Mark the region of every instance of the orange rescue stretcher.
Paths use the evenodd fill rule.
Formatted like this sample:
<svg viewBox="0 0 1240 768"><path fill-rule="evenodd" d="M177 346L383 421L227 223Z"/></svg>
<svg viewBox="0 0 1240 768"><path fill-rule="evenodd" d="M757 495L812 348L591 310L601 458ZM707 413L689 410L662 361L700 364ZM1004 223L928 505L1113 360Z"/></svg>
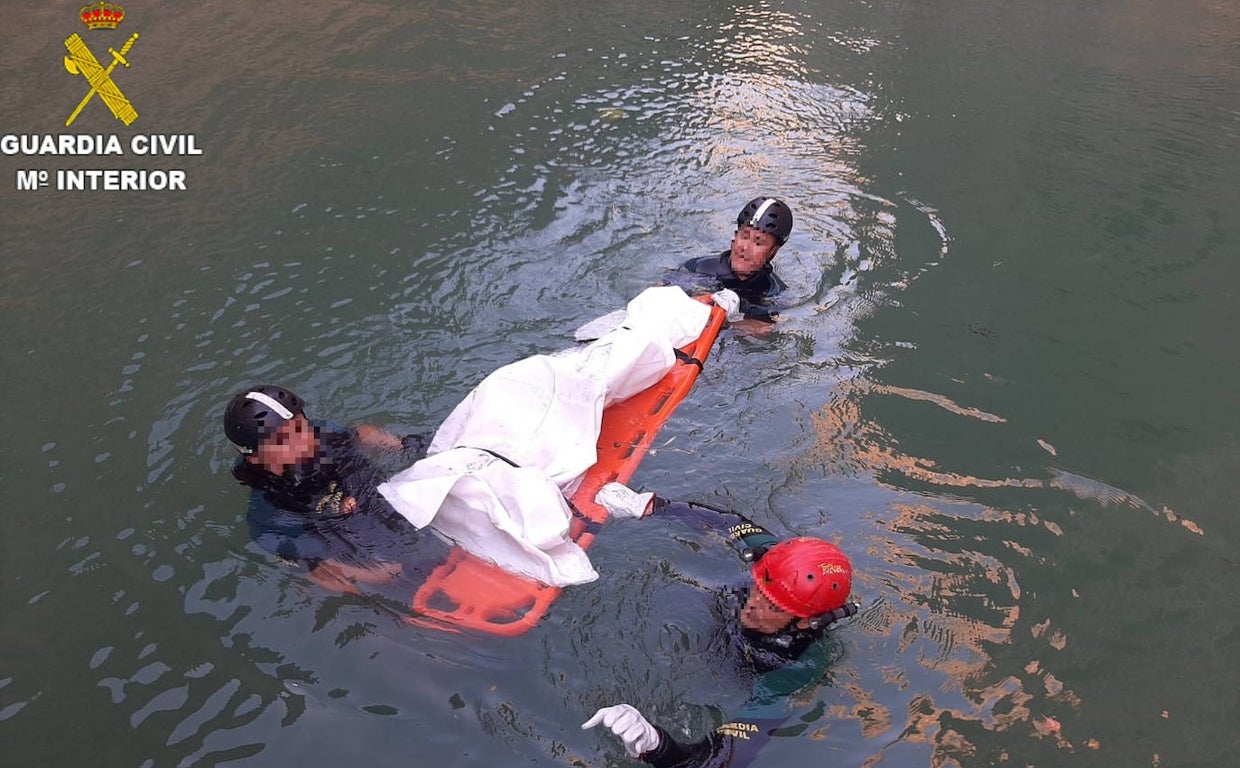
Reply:
<svg viewBox="0 0 1240 768"><path fill-rule="evenodd" d="M569 500L577 512L571 524L570 535L583 550L589 548L596 535L588 529L609 519L607 511L593 501L600 488L608 482L627 483L665 422L692 387L726 318L726 312L712 305L710 319L698 339L677 351L677 363L663 378L645 390L621 402L612 405L603 411L596 462L583 476L580 486ZM544 616L561 589L508 571L454 546L444 562L437 566L413 597L411 624L447 631L476 630L500 636L517 636L529 630Z"/></svg>

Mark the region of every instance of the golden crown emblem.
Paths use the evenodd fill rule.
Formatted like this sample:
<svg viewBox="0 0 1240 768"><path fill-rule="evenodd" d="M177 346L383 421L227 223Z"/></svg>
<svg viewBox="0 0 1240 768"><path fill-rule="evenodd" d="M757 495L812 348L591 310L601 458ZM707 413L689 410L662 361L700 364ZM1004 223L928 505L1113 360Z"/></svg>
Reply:
<svg viewBox="0 0 1240 768"><path fill-rule="evenodd" d="M116 29L125 17L125 9L118 5L100 1L80 8L80 18L89 29Z"/></svg>

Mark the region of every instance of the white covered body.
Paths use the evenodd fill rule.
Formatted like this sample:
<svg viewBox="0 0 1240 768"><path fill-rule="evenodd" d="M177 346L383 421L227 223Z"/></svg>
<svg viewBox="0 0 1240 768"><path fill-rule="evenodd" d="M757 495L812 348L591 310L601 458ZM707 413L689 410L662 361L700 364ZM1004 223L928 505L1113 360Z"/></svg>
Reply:
<svg viewBox="0 0 1240 768"><path fill-rule="evenodd" d="M624 323L591 343L551 355L536 355L500 368L484 379L449 415L434 436L426 457L378 487L395 509L418 528L429 527L471 552L504 568L556 586L585 583L598 577L587 556L569 537L570 509L566 500L595 461L603 408L650 387L675 365L675 349L696 339L708 323L710 308L673 286L647 289L628 304Z"/></svg>

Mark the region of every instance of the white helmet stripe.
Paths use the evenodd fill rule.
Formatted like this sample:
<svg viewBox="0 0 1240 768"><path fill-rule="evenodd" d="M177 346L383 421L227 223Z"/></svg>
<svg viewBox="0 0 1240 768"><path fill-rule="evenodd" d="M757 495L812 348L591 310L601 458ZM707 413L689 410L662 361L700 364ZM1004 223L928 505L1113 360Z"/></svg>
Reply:
<svg viewBox="0 0 1240 768"><path fill-rule="evenodd" d="M778 201L773 198L766 198L751 217L748 223L748 226L757 227L764 215L771 205Z"/></svg>
<svg viewBox="0 0 1240 768"><path fill-rule="evenodd" d="M246 399L254 400L262 403L270 408L279 416L287 420L293 418L293 413L286 407L273 398L262 392L252 391L246 394Z"/></svg>

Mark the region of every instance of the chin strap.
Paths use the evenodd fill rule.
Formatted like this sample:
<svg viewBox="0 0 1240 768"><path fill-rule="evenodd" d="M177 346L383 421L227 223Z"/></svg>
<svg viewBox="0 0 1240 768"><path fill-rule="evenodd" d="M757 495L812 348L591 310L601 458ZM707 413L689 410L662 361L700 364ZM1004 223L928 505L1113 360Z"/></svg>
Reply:
<svg viewBox="0 0 1240 768"><path fill-rule="evenodd" d="M860 602L853 598L849 598L851 599L843 606L832 611L822 614L811 619L809 623L810 628L815 630L824 628L835 622L855 615L859 612L861 607Z"/></svg>

